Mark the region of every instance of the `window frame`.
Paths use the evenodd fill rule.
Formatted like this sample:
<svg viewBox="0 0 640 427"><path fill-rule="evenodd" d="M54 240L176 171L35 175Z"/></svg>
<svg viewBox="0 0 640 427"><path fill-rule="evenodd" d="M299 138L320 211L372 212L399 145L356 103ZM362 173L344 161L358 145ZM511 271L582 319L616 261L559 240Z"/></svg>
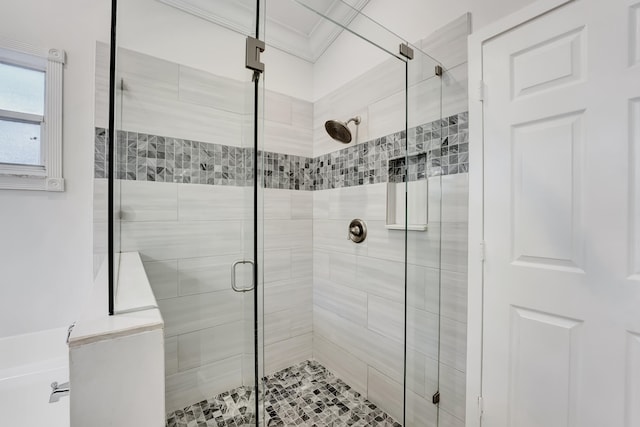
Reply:
<svg viewBox="0 0 640 427"><path fill-rule="evenodd" d="M63 93L63 71L66 58L65 52L60 49L46 49L0 37L0 62L19 67L43 71L45 75L44 111L43 116L4 110L0 110L0 119L10 119L25 123L39 123L41 127L41 144L40 155L41 165L23 165L0 162L0 189L54 191L64 191L64 180L62 174L62 125Z"/></svg>

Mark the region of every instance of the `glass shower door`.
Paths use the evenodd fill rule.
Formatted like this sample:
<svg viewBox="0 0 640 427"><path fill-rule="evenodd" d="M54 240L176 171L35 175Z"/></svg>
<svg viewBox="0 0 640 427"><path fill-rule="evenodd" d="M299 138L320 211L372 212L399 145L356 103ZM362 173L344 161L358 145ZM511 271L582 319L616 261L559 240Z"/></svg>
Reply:
<svg viewBox="0 0 640 427"><path fill-rule="evenodd" d="M265 348L267 386L264 399L267 412L287 425L304 425L304 420L332 425L392 420L406 426L438 426L437 398L439 367L440 249L439 212L440 184L437 179L427 182L427 162L433 126L440 126L440 78L434 75L437 62L413 46L413 59L405 58L399 47L407 42L345 2L337 1L328 6L309 0L293 0L287 3L290 10L302 6L323 18L314 26L326 34L333 34L349 48L328 52L327 58L320 57L314 66L323 71L313 84L332 86L313 105L312 195L313 259L311 308L313 312L311 352L290 345L292 338L284 339ZM364 240L348 238L352 220L362 220L367 228ZM285 369L268 369L273 355L289 357L296 362ZM265 282L264 311L269 312L276 301L268 295L280 290ZM337 138L324 130L327 120L334 134L342 121L352 138ZM271 324L265 317L265 341L284 327ZM284 293L276 304L281 311L288 310ZM303 384L300 400L287 399L297 393L297 384ZM273 192L266 192L265 207L270 206L269 197L281 197ZM299 292L303 290L303 280L294 287ZM426 141L424 130L428 124L430 133ZM305 411L311 405L316 411Z"/></svg>
<svg viewBox="0 0 640 427"><path fill-rule="evenodd" d="M116 87L120 102L112 107L120 119L115 130L117 153L112 185L120 189L117 199L117 254L137 252L140 256L165 323L165 408L168 421L205 421L212 418L231 419L240 424L257 422L255 392L258 378L255 359L257 330L256 215L256 158L259 115L256 111L262 82L255 83L254 71L246 69L247 36L256 37L259 2L202 2L197 10L169 1L129 0L118 4L117 28ZM222 19L226 26L215 24Z"/></svg>
<svg viewBox="0 0 640 427"><path fill-rule="evenodd" d="M440 378L441 278L441 204L442 192L441 175L449 163L447 129L441 116L442 83L440 63L422 51L419 46L411 46L414 58L407 62L407 89L406 93L407 111L407 134L404 166L405 170L403 188L406 194L403 212L406 240L406 322L405 361L405 426L439 426Z"/></svg>

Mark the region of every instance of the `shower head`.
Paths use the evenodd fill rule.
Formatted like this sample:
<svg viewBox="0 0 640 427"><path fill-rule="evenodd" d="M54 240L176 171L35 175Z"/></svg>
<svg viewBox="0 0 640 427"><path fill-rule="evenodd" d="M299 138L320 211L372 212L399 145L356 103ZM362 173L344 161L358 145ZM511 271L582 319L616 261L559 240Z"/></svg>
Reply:
<svg viewBox="0 0 640 427"><path fill-rule="evenodd" d="M352 140L352 134L349 128L348 129L348 124L353 121L356 125L360 125L361 119L359 115L355 117L350 119L346 122L342 122L337 120L329 120L325 122L325 128L328 134L335 140L342 143L350 143Z"/></svg>

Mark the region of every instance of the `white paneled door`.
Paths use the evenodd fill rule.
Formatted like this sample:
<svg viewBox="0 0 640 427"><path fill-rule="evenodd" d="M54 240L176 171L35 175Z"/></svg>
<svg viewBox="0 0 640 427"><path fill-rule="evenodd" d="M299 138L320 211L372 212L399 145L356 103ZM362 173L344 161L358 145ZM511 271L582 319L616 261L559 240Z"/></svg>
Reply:
<svg viewBox="0 0 640 427"><path fill-rule="evenodd" d="M485 236L482 387L484 410L482 425L493 427L640 427L640 167L640 0L576 0L492 38L483 44L484 116L484 232Z"/></svg>

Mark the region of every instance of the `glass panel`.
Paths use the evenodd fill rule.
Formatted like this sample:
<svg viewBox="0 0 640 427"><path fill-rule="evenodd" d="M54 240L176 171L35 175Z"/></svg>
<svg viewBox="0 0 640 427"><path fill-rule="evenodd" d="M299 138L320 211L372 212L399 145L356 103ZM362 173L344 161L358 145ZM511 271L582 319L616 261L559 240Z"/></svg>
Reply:
<svg viewBox="0 0 640 427"><path fill-rule="evenodd" d="M0 62L0 109L40 115L44 115L44 96L45 76L44 72L6 64Z"/></svg>
<svg viewBox="0 0 640 427"><path fill-rule="evenodd" d="M252 263L255 259L254 220L254 87L251 72L245 68L245 41L256 28L256 1L230 1L200 2L203 10L181 9L180 3L148 0L127 0L118 3L117 86L120 99L116 106L117 130L114 187L119 188L120 252L139 252L165 323L165 407L169 423L186 424L197 413L217 411L219 408L203 408L201 402L229 401L228 396L234 393L234 407L222 412L229 422L255 423L256 366L255 361L255 291L250 289L253 283ZM202 18L230 16L237 20L232 30ZM244 413L243 422L237 417Z"/></svg>
<svg viewBox="0 0 640 427"><path fill-rule="evenodd" d="M266 186L264 199L265 219L264 359L265 373L265 411L272 422L293 425L311 424L345 426L357 420L382 419L404 424L405 286L405 231L404 214L397 216L399 221L387 224L388 199L399 199L398 209L404 208L406 147L406 64L396 57L402 38L384 39L385 29L366 17L360 19L371 27L360 26L361 33L354 34L358 18L330 8L327 2L307 2L291 2L290 13L325 34L339 34L337 45L331 47L314 64L313 84L316 89L314 102L304 103L291 88L266 78L265 117ZM353 219L361 219L366 225L366 238L359 243L347 238ZM311 187L296 188L294 179L300 171L294 162L299 156L310 168L301 172L311 180ZM313 19L299 11L302 3L321 17ZM267 20L267 43L271 34L277 42L277 28L270 28ZM339 133L351 140L346 144L338 141ZM312 46L322 45L322 41L312 36ZM334 137L324 128L327 121Z"/></svg>
<svg viewBox="0 0 640 427"><path fill-rule="evenodd" d="M441 241L442 225L441 204L443 163L447 163L448 157L442 155L447 146L447 128L441 119L441 101L442 79L435 75L435 66L440 65L415 46L411 46L414 51L414 59L407 62L407 143L405 160L406 164L405 174L406 205L403 213L405 218L407 247L406 260L407 317L405 403L405 426L438 425L438 406L433 404L433 396L439 391L440 347L440 315Z"/></svg>
<svg viewBox="0 0 640 427"><path fill-rule="evenodd" d="M123 203L122 184L123 180L119 174L123 164L126 164L127 152L127 132L123 130L124 99L123 80L120 76L118 66L116 66L116 71L114 100L115 104L114 109L114 128L113 132L114 140L113 167L113 179L111 183L113 191L113 240L114 260L113 267L114 293L117 294L119 278L118 274L120 270L119 268L121 247L121 241L123 236L122 229L121 215ZM119 308L114 300L114 312L118 312ZM120 59L120 55L116 52L116 62ZM107 166L111 160L107 159Z"/></svg>
<svg viewBox="0 0 640 427"><path fill-rule="evenodd" d="M10 121L0 119L0 163L8 163L30 165L40 165L41 137L41 126L38 124Z"/></svg>

